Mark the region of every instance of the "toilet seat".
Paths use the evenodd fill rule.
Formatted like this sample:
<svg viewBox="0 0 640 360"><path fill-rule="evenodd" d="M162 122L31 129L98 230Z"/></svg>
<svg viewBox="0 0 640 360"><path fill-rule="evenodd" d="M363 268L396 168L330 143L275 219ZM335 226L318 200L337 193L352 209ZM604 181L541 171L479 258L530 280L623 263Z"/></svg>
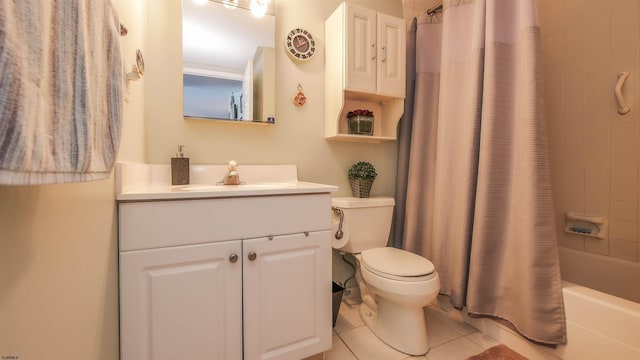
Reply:
<svg viewBox="0 0 640 360"><path fill-rule="evenodd" d="M365 269L379 276L390 279L407 282L428 280L434 276L434 265L427 259L411 252L391 247L382 247L365 250L361 254L361 262Z"/></svg>

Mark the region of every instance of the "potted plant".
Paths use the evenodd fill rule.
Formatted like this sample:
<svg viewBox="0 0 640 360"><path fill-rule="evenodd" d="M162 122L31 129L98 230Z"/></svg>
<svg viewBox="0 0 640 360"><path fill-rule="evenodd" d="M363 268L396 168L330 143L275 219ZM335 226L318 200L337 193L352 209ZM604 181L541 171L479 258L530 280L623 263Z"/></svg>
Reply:
<svg viewBox="0 0 640 360"><path fill-rule="evenodd" d="M353 196L360 198L367 198L370 196L370 192L372 185L378 174L377 173L374 166L371 163L363 161L359 161L352 165L348 172L348 176Z"/></svg>
<svg viewBox="0 0 640 360"><path fill-rule="evenodd" d="M349 111L347 114L348 128L348 134L366 135L373 136L374 119L374 115L372 111L365 109L356 109L358 110Z"/></svg>

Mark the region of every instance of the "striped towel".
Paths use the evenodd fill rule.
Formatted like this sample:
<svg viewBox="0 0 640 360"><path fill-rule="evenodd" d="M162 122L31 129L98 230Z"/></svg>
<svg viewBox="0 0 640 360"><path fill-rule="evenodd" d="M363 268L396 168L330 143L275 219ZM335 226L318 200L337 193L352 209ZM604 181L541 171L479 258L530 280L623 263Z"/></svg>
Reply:
<svg viewBox="0 0 640 360"><path fill-rule="evenodd" d="M108 178L115 162L120 139L124 86L124 72L119 43L119 20L110 0L0 0L0 184L43 184L88 181Z"/></svg>

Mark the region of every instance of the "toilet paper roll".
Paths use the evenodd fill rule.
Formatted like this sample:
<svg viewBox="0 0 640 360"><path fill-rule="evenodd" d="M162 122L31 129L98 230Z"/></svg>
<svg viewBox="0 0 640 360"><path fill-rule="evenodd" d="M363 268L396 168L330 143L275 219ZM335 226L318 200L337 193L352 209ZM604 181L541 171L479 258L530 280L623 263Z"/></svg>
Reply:
<svg viewBox="0 0 640 360"><path fill-rule="evenodd" d="M336 234L338 230L339 224L339 220L332 220L332 228L331 232L332 240L332 247L335 249L339 249L345 246L348 242L350 238L350 232L347 224L343 223L342 228L343 235L341 239L336 239Z"/></svg>

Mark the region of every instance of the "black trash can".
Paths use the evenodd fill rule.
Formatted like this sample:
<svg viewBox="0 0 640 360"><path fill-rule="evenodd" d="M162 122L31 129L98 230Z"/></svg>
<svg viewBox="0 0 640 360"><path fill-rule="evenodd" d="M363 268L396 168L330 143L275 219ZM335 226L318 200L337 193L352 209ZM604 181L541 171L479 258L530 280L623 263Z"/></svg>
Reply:
<svg viewBox="0 0 640 360"><path fill-rule="evenodd" d="M343 295L345 288L340 285L336 282L332 282L332 309L333 313L332 322L332 326L335 327L338 314Z"/></svg>

